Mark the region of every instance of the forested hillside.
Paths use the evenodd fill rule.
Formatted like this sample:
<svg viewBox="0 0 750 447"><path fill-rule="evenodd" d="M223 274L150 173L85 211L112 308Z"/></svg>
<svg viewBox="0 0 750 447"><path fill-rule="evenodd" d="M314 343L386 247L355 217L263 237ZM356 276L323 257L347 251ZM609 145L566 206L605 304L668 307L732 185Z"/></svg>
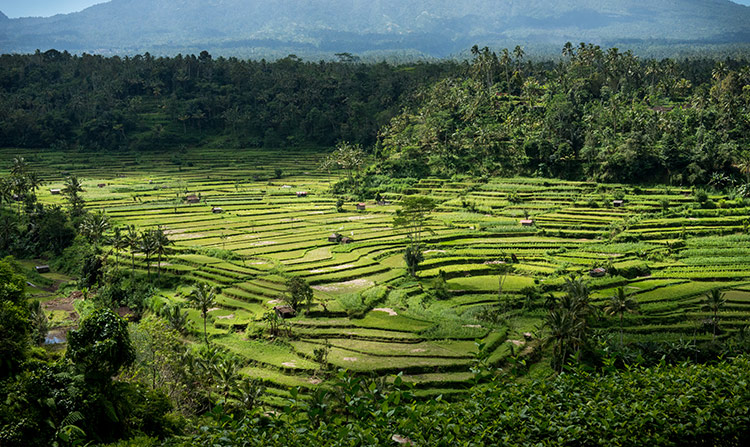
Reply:
<svg viewBox="0 0 750 447"><path fill-rule="evenodd" d="M220 58L215 60L207 53L171 58L155 58L147 54L129 58L72 55L52 50L32 55L0 55L0 88L4 93L0 99L0 146L77 148L93 151L107 151L169 149L218 138L214 143L238 147L329 146L342 139L368 145L373 144L378 129L397 113L415 91L459 69L453 62L396 66L382 64L368 65L351 62L351 55L341 54L341 63L310 63L291 56L273 63Z"/></svg>
<svg viewBox="0 0 750 447"><path fill-rule="evenodd" d="M214 58L206 52L177 58L74 56L52 50L32 55L5 55L0 58L0 146L65 148L89 151L159 150L211 143L220 147L282 147L331 146L342 140L373 148L380 163L377 172L398 177L450 176L459 172L480 175L527 174L607 181L662 181L680 185L706 184L715 176L731 176L747 168L750 142L750 73L746 60L644 60L626 52L589 45L567 46L562 62L529 62L520 47L498 53L474 47L474 60L465 64L446 62L408 65L362 64L349 54L340 54L341 62L310 63L291 56L273 63Z"/></svg>
<svg viewBox="0 0 750 447"><path fill-rule="evenodd" d="M520 173L613 182L661 181L676 184L701 184L746 168L750 162L750 71L746 61L725 61L714 64L708 61L640 60L631 53L584 44L564 47L565 62L539 66L525 63L522 49L496 54L486 49L473 48L474 58L467 76L446 78L425 91L416 105L394 118L381 134L378 148L380 156L385 159L380 172L401 177L448 176L463 172L478 175L515 175Z"/></svg>

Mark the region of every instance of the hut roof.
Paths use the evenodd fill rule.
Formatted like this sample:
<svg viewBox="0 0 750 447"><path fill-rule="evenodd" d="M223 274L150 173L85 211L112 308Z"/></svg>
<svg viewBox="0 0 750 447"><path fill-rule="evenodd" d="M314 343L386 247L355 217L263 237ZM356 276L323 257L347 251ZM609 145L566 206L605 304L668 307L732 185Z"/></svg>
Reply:
<svg viewBox="0 0 750 447"><path fill-rule="evenodd" d="M279 306L275 306L273 309L277 314L278 315L283 318L290 318L296 316L296 312L291 306L287 305L281 305Z"/></svg>

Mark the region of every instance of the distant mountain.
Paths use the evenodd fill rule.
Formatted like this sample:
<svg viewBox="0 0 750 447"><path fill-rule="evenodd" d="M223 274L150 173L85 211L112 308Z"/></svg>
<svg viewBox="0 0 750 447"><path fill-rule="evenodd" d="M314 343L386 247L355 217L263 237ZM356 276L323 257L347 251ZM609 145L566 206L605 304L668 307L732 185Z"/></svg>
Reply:
<svg viewBox="0 0 750 447"><path fill-rule="evenodd" d="M604 45L712 45L750 42L750 9L727 0L535 0L114 0L85 9L81 12L45 18L0 19L0 52L28 52L52 48L77 52L129 54L148 51L158 55L207 49L215 54L248 56L271 54L332 54L338 52L365 53L374 51L420 53L425 55L444 56L464 50L473 45L512 45L560 47L565 41L598 43Z"/></svg>

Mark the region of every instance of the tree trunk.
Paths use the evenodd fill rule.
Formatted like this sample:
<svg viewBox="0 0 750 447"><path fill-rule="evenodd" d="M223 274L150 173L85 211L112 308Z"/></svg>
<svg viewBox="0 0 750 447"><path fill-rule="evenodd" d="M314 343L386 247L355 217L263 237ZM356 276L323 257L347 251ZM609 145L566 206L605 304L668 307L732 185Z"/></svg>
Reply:
<svg viewBox="0 0 750 447"><path fill-rule="evenodd" d="M207 330L207 313L204 312L203 316L204 322L204 337L206 345L208 345Z"/></svg>

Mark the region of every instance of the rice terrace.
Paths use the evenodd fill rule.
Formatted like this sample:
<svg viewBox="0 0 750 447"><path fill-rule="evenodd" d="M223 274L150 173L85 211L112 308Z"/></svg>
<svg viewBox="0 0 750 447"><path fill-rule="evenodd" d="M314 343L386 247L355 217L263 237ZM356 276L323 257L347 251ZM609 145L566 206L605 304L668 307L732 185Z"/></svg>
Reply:
<svg viewBox="0 0 750 447"><path fill-rule="evenodd" d="M666 186L642 188L625 185L524 178L491 179L483 182L467 178L422 180L399 185L400 191L383 191L381 203L365 202L364 210L357 210L358 203L345 203L338 212L336 198L327 193L337 176L317 169L325 152L248 150L238 160L232 150L204 150L179 154L190 165L177 168L166 154L98 155L36 151L32 153L4 150L4 159L20 154L42 174L47 186L38 194L43 203L63 203L49 191L63 187L64 172L80 176L87 209L105 211L114 226L135 226L139 231L160 227L174 243L173 252L158 265L135 252L134 265L137 272L179 277L181 286L161 293L151 305L157 309L174 303L185 304L193 282L207 283L221 291L207 317L210 341L237 354L245 361L241 373L264 382L269 392L264 398L272 405L287 394L289 386L316 387L321 367L315 349L324 348L331 367L386 377L402 371L404 380L415 383L418 396L462 394L473 378L470 369L480 343L491 365L502 366L519 359L529 358L528 375L549 367L538 363L547 295L561 296L565 279L572 275L587 278L595 305L602 305L620 286L639 303L639 313L624 314L623 330L626 340L694 343L711 339L712 334L700 325L712 315L704 308L706 293L718 287L728 294L719 314L726 338L747 325L750 313L750 257L747 201L718 195L697 198L693 189ZM392 227L395 212L406 193L432 197L438 204L427 225L431 231L425 238L425 258L414 280L407 275L402 254L407 243L406 230ZM285 321L280 335L268 333L268 316L284 299L289 276L305 278L314 288L314 299L301 315ZM203 328L199 310L189 309L190 328L198 336ZM107 263L119 262L123 269L131 269L129 254L110 252ZM351 238L351 243L330 242L332 233ZM602 327L617 327L616 317L601 320ZM191 194L201 198L196 204L186 202ZM598 278L596 267L606 272Z"/></svg>
<svg viewBox="0 0 750 447"><path fill-rule="evenodd" d="M750 434L750 0L453 1L272 0L71 0L0 2L0 447L580 447L742 447Z"/></svg>

